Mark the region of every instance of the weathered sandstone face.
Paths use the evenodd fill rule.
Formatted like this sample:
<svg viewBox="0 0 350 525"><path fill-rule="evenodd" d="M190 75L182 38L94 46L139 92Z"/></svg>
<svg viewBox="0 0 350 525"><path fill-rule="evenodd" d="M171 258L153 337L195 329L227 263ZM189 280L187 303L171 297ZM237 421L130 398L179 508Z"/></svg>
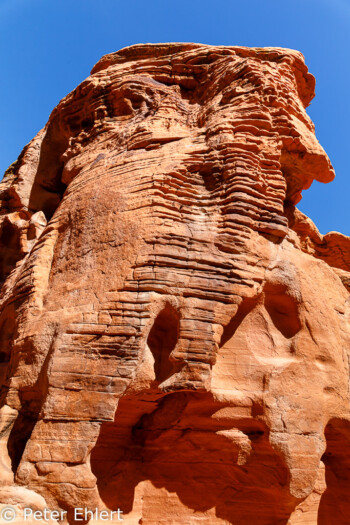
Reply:
<svg viewBox="0 0 350 525"><path fill-rule="evenodd" d="M1 305L1 475L0 500L4 504L66 510L69 524L75 523L73 507L123 509L125 524L158 524L313 525L348 524L350 511L349 315L350 239L334 232L322 237L313 224L294 207L313 180L329 183L335 175L328 158L315 137L314 128L304 109L314 95L314 79L308 72L300 53L286 49L219 47L192 44L137 45L103 57L86 80L56 106L46 126L26 148L1 183L0 249Z"/></svg>

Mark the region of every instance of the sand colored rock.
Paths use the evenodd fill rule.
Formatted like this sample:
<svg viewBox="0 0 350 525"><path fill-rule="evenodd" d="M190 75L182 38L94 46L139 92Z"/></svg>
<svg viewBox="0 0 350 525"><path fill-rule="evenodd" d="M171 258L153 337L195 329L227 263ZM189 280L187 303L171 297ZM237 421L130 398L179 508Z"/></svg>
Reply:
<svg viewBox="0 0 350 525"><path fill-rule="evenodd" d="M56 106L45 128L26 147L0 184L1 370L1 504L66 510L65 523L88 523L74 519L74 507L122 510L126 524L346 525L350 514L349 305L350 273L350 239L334 231L324 236L294 207L313 180L329 182L335 177L330 161L315 137L314 127L305 110L314 94L315 83L300 53L288 49L221 47L192 44L137 45L103 57L86 80Z"/></svg>

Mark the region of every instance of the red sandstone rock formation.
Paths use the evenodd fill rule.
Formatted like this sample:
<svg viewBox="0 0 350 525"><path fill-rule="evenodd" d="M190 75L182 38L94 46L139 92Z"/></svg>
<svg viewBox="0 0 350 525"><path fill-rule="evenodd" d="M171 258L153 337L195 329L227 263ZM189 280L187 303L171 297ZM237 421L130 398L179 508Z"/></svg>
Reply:
<svg viewBox="0 0 350 525"><path fill-rule="evenodd" d="M286 49L219 47L192 44L137 45L103 57L86 80L58 104L45 127L25 149L1 182L1 375L1 502L17 507L66 510L68 524L76 523L74 507L122 510L126 524L345 525L350 520L349 303L350 239L334 232L322 237L312 223L294 207L314 179L329 183L334 175L330 162L314 136L314 127L304 109L314 95L314 78L308 72L300 53Z"/></svg>

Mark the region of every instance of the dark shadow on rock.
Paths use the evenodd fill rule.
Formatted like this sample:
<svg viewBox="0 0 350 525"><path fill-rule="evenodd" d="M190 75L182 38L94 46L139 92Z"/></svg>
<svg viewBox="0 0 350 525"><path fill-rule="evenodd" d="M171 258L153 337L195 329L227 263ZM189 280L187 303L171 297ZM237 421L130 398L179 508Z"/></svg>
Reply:
<svg viewBox="0 0 350 525"><path fill-rule="evenodd" d="M319 508L317 525L348 525L350 521L350 500L349 496L350 492L350 421L339 419L332 419L325 428L325 435L327 447L322 459L325 465L325 479L327 487L321 498Z"/></svg>
<svg viewBox="0 0 350 525"><path fill-rule="evenodd" d="M155 379L159 384L169 378L173 373L178 371L180 365L171 361L170 356L171 353L175 347L179 336L179 315L171 305L166 305L156 318L149 334L147 342L154 358L154 367Z"/></svg>
<svg viewBox="0 0 350 525"><path fill-rule="evenodd" d="M199 513L213 509L217 517L236 525L285 525L297 502L288 493L289 477L288 470L269 443L268 430L264 424L253 418L248 418L232 421L211 416L224 406L215 403L210 395L186 392L180 392L167 395L161 399L152 399L151 394L121 400L113 423L102 423L100 436L91 455L91 468L96 477L100 497L108 508L115 510L119 508L126 514L132 510L137 484L148 479L156 489L165 488L171 496L174 492L183 505ZM244 443L243 450L240 444L240 438ZM169 520L175 518L169 515Z"/></svg>

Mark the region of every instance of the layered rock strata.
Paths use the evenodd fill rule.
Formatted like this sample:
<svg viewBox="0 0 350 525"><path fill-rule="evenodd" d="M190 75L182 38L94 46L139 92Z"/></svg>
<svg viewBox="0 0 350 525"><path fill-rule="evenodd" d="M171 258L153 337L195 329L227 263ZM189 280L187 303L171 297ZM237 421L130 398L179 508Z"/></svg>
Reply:
<svg viewBox="0 0 350 525"><path fill-rule="evenodd" d="M56 106L47 124L8 170L1 184L0 248L1 308L1 501L20 509L26 506L65 510L67 524L77 523L73 508L123 510L125 524L330 525L348 524L350 505L347 495L350 486L349 331L350 239L335 232L322 237L312 223L294 207L313 181L330 182L335 174L328 158L315 137L314 127L305 110L314 94L315 83L300 53L287 49L220 47L193 44L136 45L100 59L90 76Z"/></svg>

